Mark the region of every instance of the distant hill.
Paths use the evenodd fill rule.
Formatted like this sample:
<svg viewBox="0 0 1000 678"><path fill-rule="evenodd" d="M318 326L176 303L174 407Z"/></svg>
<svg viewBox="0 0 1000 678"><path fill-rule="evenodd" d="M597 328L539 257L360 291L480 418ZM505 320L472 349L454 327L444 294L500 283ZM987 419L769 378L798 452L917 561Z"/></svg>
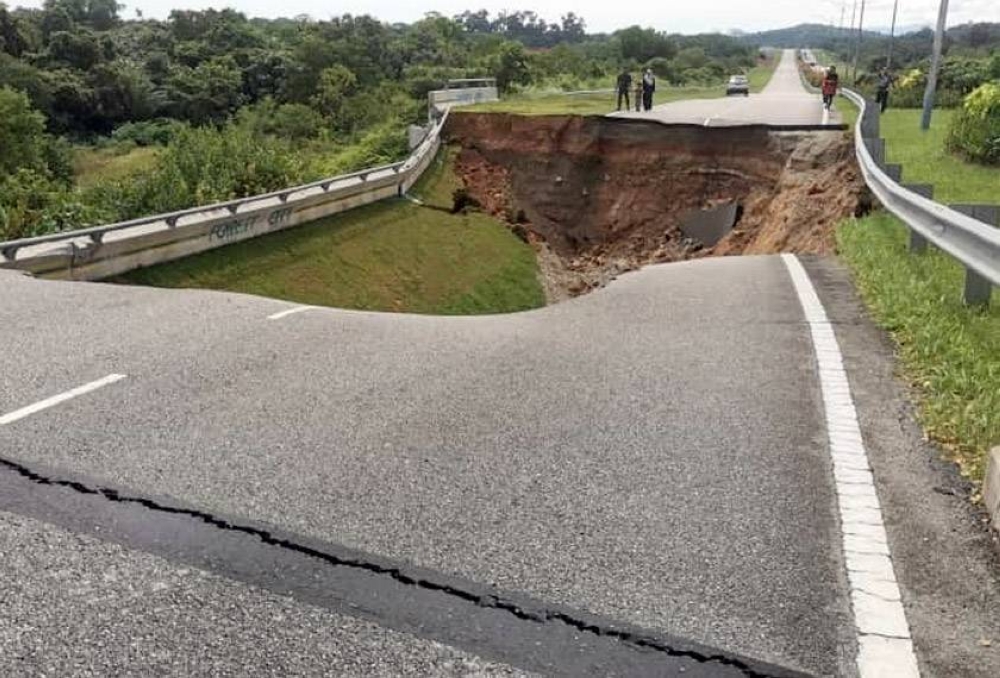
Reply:
<svg viewBox="0 0 1000 678"><path fill-rule="evenodd" d="M738 39L754 44L784 48L817 47L839 40L849 39L856 34L849 29L820 24L801 24L790 27L741 35ZM865 37L879 37L878 33L865 30Z"/></svg>

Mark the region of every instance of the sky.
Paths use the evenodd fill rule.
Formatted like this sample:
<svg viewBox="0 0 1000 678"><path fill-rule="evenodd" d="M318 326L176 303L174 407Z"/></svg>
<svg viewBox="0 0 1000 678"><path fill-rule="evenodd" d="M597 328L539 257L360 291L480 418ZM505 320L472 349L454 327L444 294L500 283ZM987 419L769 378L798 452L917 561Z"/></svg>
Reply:
<svg viewBox="0 0 1000 678"><path fill-rule="evenodd" d="M589 32L610 32L623 27L638 24L667 32L688 33L737 30L748 32L789 26L804 22L840 25L842 8L846 7L844 23L849 24L854 0L714 0L704 2L685 0L662 0L654 3L636 2L633 15L615 2L606 0L401 0L342 0L332 3L326 0L183 0L126 0L122 17L133 18L137 8L148 18L165 18L171 9L196 9L232 7L250 16L273 17L307 14L319 20L342 14L369 14L388 22L411 22L432 11L450 16L466 10L488 9L493 13L503 10L531 9L550 22L558 22L560 16L572 11L586 20ZM1000 22L1000 0L950 0L949 26L974 21ZM899 0L899 26L935 25L940 0ZM865 27L888 27L891 21L893 0L866 0ZM43 0L6 0L8 5L40 6Z"/></svg>

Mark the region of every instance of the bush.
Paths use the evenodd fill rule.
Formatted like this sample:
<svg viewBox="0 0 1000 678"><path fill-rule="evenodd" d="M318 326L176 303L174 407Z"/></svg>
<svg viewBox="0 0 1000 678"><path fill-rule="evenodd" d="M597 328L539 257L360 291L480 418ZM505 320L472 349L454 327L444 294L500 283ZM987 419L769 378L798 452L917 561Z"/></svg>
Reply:
<svg viewBox="0 0 1000 678"><path fill-rule="evenodd" d="M56 231L83 227L101 222L107 215L100 210L86 204L64 184L53 180L45 174L29 169L21 169L0 179L0 240L16 239Z"/></svg>
<svg viewBox="0 0 1000 678"><path fill-rule="evenodd" d="M1000 165L1000 84L989 83L979 87L966 97L963 105L953 118L947 141L949 149L962 154L972 160L984 164Z"/></svg>
<svg viewBox="0 0 1000 678"><path fill-rule="evenodd" d="M87 202L101 206L103 212L113 214L115 219L128 219L155 213L170 211L273 191L304 182L304 166L287 143L273 137L256 135L247 125L229 124L221 129L179 127L169 145L160 157L154 170L125 180L102 183L85 192L84 197Z"/></svg>
<svg viewBox="0 0 1000 678"><path fill-rule="evenodd" d="M138 146L168 145L176 132L185 125L170 119L161 118L154 120L141 122L127 123L116 128L111 135L114 140L120 142L131 142Z"/></svg>

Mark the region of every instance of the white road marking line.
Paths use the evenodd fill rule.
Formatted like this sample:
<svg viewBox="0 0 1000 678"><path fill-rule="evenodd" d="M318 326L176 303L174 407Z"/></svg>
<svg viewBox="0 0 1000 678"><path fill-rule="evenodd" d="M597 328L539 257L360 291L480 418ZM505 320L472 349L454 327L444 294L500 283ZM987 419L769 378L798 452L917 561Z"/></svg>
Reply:
<svg viewBox="0 0 1000 678"><path fill-rule="evenodd" d="M267 317L268 320L277 320L288 316L294 314L314 309L318 307L305 305L306 306L299 306L273 314Z"/></svg>
<svg viewBox="0 0 1000 678"><path fill-rule="evenodd" d="M124 374L111 374L101 379L46 399L4 415L0 417L0 426L7 425L79 396L96 390L126 378Z"/></svg>
<svg viewBox="0 0 1000 678"><path fill-rule="evenodd" d="M838 342L818 295L800 261L793 254L783 254L782 258L790 275L811 332L825 408L833 470L842 528L842 544L850 589L851 603L859 646L856 661L861 678L919 678L920 674L883 524L882 514Z"/></svg>

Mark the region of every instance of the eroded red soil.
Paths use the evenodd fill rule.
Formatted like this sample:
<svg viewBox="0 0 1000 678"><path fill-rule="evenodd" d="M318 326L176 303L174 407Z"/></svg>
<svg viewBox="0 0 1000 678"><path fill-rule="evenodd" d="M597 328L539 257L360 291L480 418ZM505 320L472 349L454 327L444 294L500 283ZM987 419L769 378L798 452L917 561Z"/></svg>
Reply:
<svg viewBox="0 0 1000 678"><path fill-rule="evenodd" d="M470 194L489 212L506 221L535 246L551 298L575 295L604 284L619 273L648 264L706 256L784 252L823 254L833 251L833 229L840 220L864 210L869 198L856 168L851 141L843 132L771 133L762 128L726 128L674 127L648 122L566 116L528 117L498 114L456 113L450 117L446 133L450 142L460 147L455 168ZM685 237L680 228L681 219L688 212L734 201L742 205L742 217L732 232L711 248Z"/></svg>

